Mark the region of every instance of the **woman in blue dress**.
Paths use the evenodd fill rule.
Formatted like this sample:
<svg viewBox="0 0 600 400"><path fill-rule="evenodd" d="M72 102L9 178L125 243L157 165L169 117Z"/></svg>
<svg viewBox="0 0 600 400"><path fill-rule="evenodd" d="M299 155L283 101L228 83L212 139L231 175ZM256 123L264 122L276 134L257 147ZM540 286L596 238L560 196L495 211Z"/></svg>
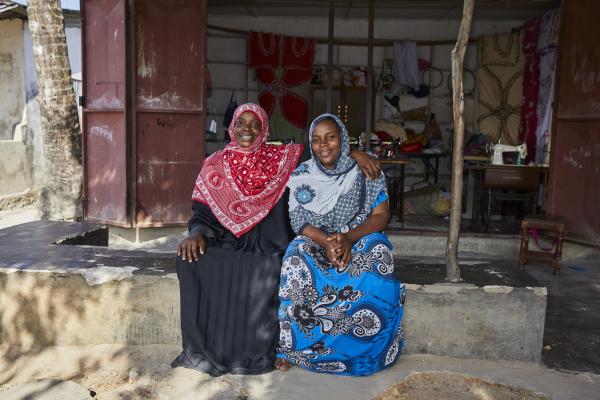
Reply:
<svg viewBox="0 0 600 400"><path fill-rule="evenodd" d="M279 291L280 305L279 311L280 333L277 367L285 371L291 363L312 371L355 376L366 376L393 365L399 356L403 345L402 320L405 288L395 277L391 243L383 232L390 218L388 199L384 175L374 180L367 180L351 157L347 130L339 118L331 114L323 114L312 122L309 133L312 158L298 166L292 173L287 185L290 189L289 210L292 227L297 236L288 246L283 261Z"/></svg>

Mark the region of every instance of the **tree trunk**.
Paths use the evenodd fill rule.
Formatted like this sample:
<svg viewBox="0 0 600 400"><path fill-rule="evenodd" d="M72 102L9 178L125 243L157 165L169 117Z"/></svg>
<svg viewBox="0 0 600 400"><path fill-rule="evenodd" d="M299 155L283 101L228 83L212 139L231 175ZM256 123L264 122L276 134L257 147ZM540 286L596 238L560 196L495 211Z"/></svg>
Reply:
<svg viewBox="0 0 600 400"><path fill-rule="evenodd" d="M83 176L82 171L81 136L76 102L71 80L71 72L68 58L63 16L59 0L29 0L27 7L39 91L38 102L40 107L45 165L43 176L44 185L40 198L40 210L43 219L62 220L70 220L79 219L82 214L81 200Z"/></svg>
<svg viewBox="0 0 600 400"><path fill-rule="evenodd" d="M464 58L469 38L475 0L464 0L463 9L463 15L457 41L451 55L452 65L453 109L454 135L452 169L451 196L451 205L446 256L446 279L451 282L456 282L460 280L460 272L458 258L458 247L462 209L463 169L464 132L465 128L464 114L463 67Z"/></svg>

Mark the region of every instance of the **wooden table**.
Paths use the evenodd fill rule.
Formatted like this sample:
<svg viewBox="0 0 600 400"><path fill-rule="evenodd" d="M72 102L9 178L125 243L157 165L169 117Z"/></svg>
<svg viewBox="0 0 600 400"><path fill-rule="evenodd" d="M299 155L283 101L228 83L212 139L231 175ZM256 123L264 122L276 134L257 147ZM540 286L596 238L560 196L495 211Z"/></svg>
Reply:
<svg viewBox="0 0 600 400"><path fill-rule="evenodd" d="M390 209L392 210L392 214L396 211L402 227L404 227L404 209L403 205L404 199L404 189L405 165L414 163L413 161L405 158L381 158L380 161L383 169L400 169L400 176L386 176L388 191L390 198Z"/></svg>
<svg viewBox="0 0 600 400"><path fill-rule="evenodd" d="M522 193L520 194L506 194L504 200L522 201L523 193L530 193L534 200L537 198L537 194L540 184L545 182L548 170L548 167L541 166L505 165L480 164L482 165L465 165L464 170L469 174L474 174L474 185L473 189L474 193L472 200L472 215L471 224L473 228L481 230L486 223L486 215L488 220L491 212L491 198L492 190L509 190ZM487 207L483 208L483 196L487 189L488 195Z"/></svg>
<svg viewBox="0 0 600 400"><path fill-rule="evenodd" d="M448 155L447 153L418 153L400 152L399 154L395 155L393 159L397 160L406 159L420 159L423 163L425 167L425 181L429 184L430 175L433 175L434 184L438 184L439 172L439 159Z"/></svg>

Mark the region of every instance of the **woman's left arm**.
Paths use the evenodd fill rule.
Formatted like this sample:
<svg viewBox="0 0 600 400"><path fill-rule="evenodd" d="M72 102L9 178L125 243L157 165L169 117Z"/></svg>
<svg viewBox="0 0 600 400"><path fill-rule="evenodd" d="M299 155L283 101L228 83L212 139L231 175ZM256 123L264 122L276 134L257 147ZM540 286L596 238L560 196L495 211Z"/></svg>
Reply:
<svg viewBox="0 0 600 400"><path fill-rule="evenodd" d="M353 149L350 150L350 155L357 163L359 167L368 178L373 180L378 178L381 173L381 166L377 158L373 157L367 153Z"/></svg>
<svg viewBox="0 0 600 400"><path fill-rule="evenodd" d="M352 244L356 243L361 238L372 233L381 231L385 229L390 220L391 214L388 201L384 201L371 210L370 214L364 222L348 232L347 235Z"/></svg>
<svg viewBox="0 0 600 400"><path fill-rule="evenodd" d="M336 233L331 235L326 239L329 241L335 241L338 243L337 252L335 256L340 258L340 263L342 266L346 266L350 260L352 246L361 238L369 234L383 230L388 224L391 215L388 201L384 201L372 209L371 213L369 216L363 223L346 233Z"/></svg>

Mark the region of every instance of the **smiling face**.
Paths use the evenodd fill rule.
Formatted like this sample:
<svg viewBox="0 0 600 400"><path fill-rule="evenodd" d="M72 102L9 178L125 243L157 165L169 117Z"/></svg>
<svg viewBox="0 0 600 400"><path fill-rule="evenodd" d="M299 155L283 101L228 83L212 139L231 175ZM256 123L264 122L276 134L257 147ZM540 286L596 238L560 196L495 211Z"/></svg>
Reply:
<svg viewBox="0 0 600 400"><path fill-rule="evenodd" d="M239 146L244 148L252 146L260 135L262 127L261 122L253 112L243 112L237 119L234 124L234 135Z"/></svg>
<svg viewBox="0 0 600 400"><path fill-rule="evenodd" d="M313 153L325 168L331 170L335 169L336 162L341 150L341 141L339 129L336 123L330 119L326 119L316 125L312 133L311 148Z"/></svg>

